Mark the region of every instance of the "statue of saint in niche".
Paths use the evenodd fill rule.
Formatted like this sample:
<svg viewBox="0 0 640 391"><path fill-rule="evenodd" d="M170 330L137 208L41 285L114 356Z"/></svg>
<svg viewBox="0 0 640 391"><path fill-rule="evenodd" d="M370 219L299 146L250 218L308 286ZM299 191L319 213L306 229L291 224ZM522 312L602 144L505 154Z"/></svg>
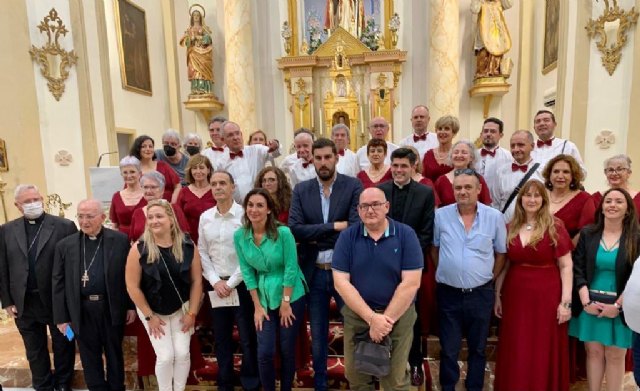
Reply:
<svg viewBox="0 0 640 391"><path fill-rule="evenodd" d="M180 45L187 47L187 58L188 78L191 83L191 92L190 96L197 95L211 95L214 80L213 73L212 40L211 35L211 31L204 21L204 8L198 4L193 4L190 9L190 26L185 32L180 41Z"/></svg>
<svg viewBox="0 0 640 391"><path fill-rule="evenodd" d="M365 26L365 19L364 2L361 0L326 0L325 23L325 29L332 31L339 26L343 28L356 37L359 37Z"/></svg>
<svg viewBox="0 0 640 391"><path fill-rule="evenodd" d="M475 78L504 76L508 77L510 73L510 61L503 56L511 49L511 39L507 25L505 20L503 11L512 7L514 0L472 0L471 5L471 12L476 16L476 20L474 49L476 56L477 64Z"/></svg>

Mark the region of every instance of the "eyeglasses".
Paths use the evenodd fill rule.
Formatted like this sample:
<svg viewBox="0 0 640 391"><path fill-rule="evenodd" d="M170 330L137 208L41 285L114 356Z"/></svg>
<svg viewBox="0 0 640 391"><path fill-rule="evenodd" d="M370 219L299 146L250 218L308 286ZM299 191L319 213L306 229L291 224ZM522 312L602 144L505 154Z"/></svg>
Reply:
<svg viewBox="0 0 640 391"><path fill-rule="evenodd" d="M473 169L469 168L465 168L463 169L458 169L454 171L454 177L456 177L460 175L469 175L478 176L478 173Z"/></svg>
<svg viewBox="0 0 640 391"><path fill-rule="evenodd" d="M91 220L95 219L98 215L85 215L79 214L81 215L76 215L77 220L81 221L84 220Z"/></svg>
<svg viewBox="0 0 640 391"><path fill-rule="evenodd" d="M374 202L370 204L366 203L363 203L358 205L358 209L363 212L365 212L369 210L370 207L373 211L376 211L382 208L386 203L387 202Z"/></svg>
<svg viewBox="0 0 640 391"><path fill-rule="evenodd" d="M273 178L265 177L263 178L262 179L262 183L268 182L269 183L275 183L277 180L277 178Z"/></svg>
<svg viewBox="0 0 640 391"><path fill-rule="evenodd" d="M157 186L149 185L145 185L147 186L143 186L142 189L146 191L147 190L155 190L159 189L159 186L155 185Z"/></svg>
<svg viewBox="0 0 640 391"><path fill-rule="evenodd" d="M610 168L604 169L604 172L606 175L615 174L613 173L620 174L628 170L628 168L624 167L619 167L615 168Z"/></svg>

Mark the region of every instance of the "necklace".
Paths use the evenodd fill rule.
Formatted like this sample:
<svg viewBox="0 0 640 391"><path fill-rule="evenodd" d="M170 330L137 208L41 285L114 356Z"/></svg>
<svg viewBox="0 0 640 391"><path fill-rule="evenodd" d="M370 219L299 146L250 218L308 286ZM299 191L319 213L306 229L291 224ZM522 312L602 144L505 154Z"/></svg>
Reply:
<svg viewBox="0 0 640 391"><path fill-rule="evenodd" d="M29 253L37 240L41 231L43 224L43 222L41 222L37 232L33 239L28 248L27 254Z"/></svg>
<svg viewBox="0 0 640 391"><path fill-rule="evenodd" d="M83 235L83 259L84 273L81 278L81 280L83 284L83 288L86 287L86 284L89 280L88 272L90 268L94 262L101 245L102 241L103 238L101 237L97 247L90 262L88 267L87 268L86 259L86 240L85 242L86 235Z"/></svg>
<svg viewBox="0 0 640 391"><path fill-rule="evenodd" d="M525 228L527 231L531 231L534 227L532 224L528 223L526 223Z"/></svg>
<svg viewBox="0 0 640 391"><path fill-rule="evenodd" d="M601 238L601 242L600 240L601 245L606 252L610 252L614 250L618 246L620 239L619 237L612 245L608 247L604 239L605 238Z"/></svg>
<svg viewBox="0 0 640 391"><path fill-rule="evenodd" d="M550 197L552 203L557 204L559 204L565 201L571 194L571 191L564 196L558 200L554 200L553 197Z"/></svg>
<svg viewBox="0 0 640 391"><path fill-rule="evenodd" d="M437 149L439 148L435 148L434 151L434 156L438 162L442 161L447 157L449 153L448 151L443 153L442 153Z"/></svg>

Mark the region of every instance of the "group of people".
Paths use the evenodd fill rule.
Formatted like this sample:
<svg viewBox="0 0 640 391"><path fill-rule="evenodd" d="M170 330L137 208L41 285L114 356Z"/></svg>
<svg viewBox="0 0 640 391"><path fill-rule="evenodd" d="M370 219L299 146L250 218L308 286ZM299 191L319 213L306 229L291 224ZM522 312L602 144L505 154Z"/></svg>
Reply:
<svg viewBox="0 0 640 391"><path fill-rule="evenodd" d="M0 227L0 298L3 308L14 318L25 344L36 390L70 389L76 338L89 390L124 390L123 335L128 332L138 336L139 372L152 363L160 390L184 390L191 368L205 365L193 335L197 317L209 314L214 336L219 389L232 390L235 384L233 331L236 324L243 356L239 381L245 390L274 390L277 377L282 390L292 389L306 316L310 323L314 388L326 391L330 301L335 300L344 321L345 373L352 390L372 390L375 378L356 370L355 341L366 333L373 342L391 340L391 371L379 379L384 389L407 390L432 378L424 364L424 335L439 334L441 347L439 380L442 390L454 390L459 378L458 357L464 337L468 348L467 390L484 388L485 350L493 313L500 320L495 390L567 390L581 354L579 344L570 342L570 335L586 345L586 373L591 389L600 389L604 376L609 390L620 390L628 347L640 356L640 340L625 323L623 294L640 251L639 192L630 188L631 159L621 154L606 160L604 170L610 189L590 195L581 188L586 172L574 143L555 137L555 117L547 110L535 114L534 133L519 129L510 137L510 151L499 146L505 126L497 117L484 120L480 149L468 140L453 141L460 128L458 119L449 115L436 120L435 132L429 132L429 109L418 105L411 112L412 134L396 145L386 141L390 125L383 117L370 120L371 141L355 152L348 149L350 132L344 124L335 125L328 140L301 128L294 136L295 152L276 164L281 145L261 131L254 132L245 146L240 125L217 116L208 123L212 146L203 149L201 138L190 134L184 142L173 129L162 135L162 149L156 149L152 137L139 136L119 166L125 186L113 195L107 229L102 204L92 198L79 203L76 213L80 232L71 221L45 213L37 187L23 184L15 189L15 205L24 216ZM55 372L50 370L46 328L52 336Z"/></svg>

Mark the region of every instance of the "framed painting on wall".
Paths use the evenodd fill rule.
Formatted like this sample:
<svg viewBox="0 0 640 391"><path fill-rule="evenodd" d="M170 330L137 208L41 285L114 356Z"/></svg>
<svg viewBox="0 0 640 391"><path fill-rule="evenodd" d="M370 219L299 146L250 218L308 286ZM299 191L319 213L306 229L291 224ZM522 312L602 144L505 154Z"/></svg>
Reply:
<svg viewBox="0 0 640 391"><path fill-rule="evenodd" d="M8 171L9 166L8 165L8 158L7 154L5 141L2 139L0 139L0 172L4 172Z"/></svg>
<svg viewBox="0 0 640 391"><path fill-rule="evenodd" d="M121 72L122 84L124 89L147 95L152 95L151 79L147 35L145 10L128 0L114 0L115 4L116 29L117 33Z"/></svg>
<svg viewBox="0 0 640 391"><path fill-rule="evenodd" d="M559 31L559 16L560 0L546 0L545 11L545 31L544 36L543 59L542 73L547 74L548 73L557 67L558 55Z"/></svg>

